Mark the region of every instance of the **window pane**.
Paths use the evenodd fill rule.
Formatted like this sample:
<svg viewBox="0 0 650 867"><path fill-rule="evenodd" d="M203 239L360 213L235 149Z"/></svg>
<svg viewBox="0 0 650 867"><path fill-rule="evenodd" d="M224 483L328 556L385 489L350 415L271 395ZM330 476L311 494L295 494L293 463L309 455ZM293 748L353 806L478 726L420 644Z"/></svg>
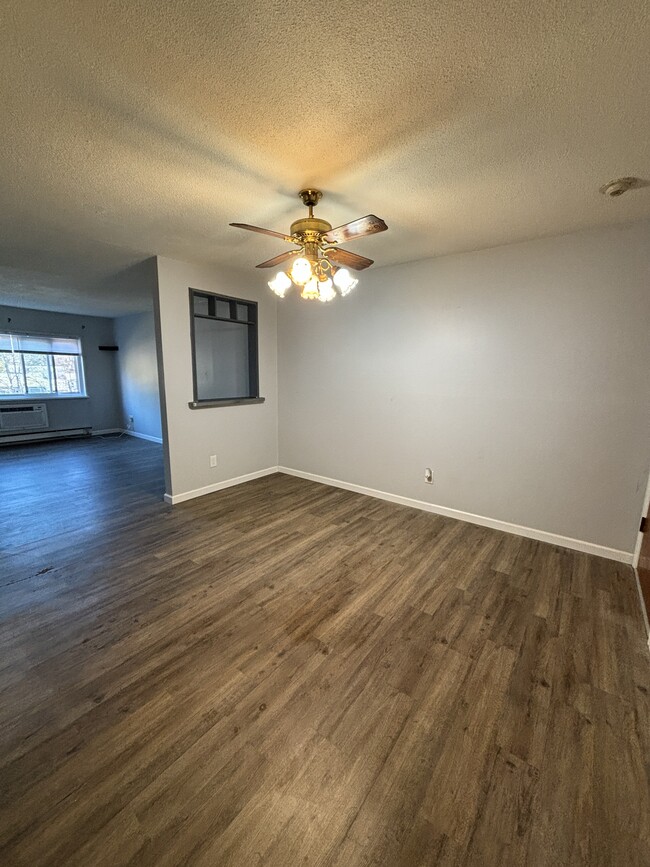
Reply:
<svg viewBox="0 0 650 867"><path fill-rule="evenodd" d="M8 351L0 350L0 396L51 395L85 395L83 375L82 356L75 354L61 354Z"/></svg>
<svg viewBox="0 0 650 867"><path fill-rule="evenodd" d="M249 309L247 304L236 304L236 310L237 320L242 321L247 321L249 318Z"/></svg>
<svg viewBox="0 0 650 867"><path fill-rule="evenodd" d="M0 352L0 395L18 395L25 394L25 388L21 360L19 355L9 352Z"/></svg>
<svg viewBox="0 0 650 867"><path fill-rule="evenodd" d="M195 295L194 298L194 313L198 315L209 315L209 302L207 296Z"/></svg>
<svg viewBox="0 0 650 867"><path fill-rule="evenodd" d="M204 400L250 397L250 385L248 339L248 326L216 320L202 319L195 319L195 365L197 388L197 400Z"/></svg>
<svg viewBox="0 0 650 867"><path fill-rule="evenodd" d="M28 394L37 394L52 393L53 389L53 385L51 381L49 359L47 354L39 354L27 353L23 355L23 359L25 370L25 376Z"/></svg>
<svg viewBox="0 0 650 867"><path fill-rule="evenodd" d="M230 318L230 305L228 301L224 301L217 299L215 304L216 310L216 316L223 318Z"/></svg>
<svg viewBox="0 0 650 867"><path fill-rule="evenodd" d="M57 393L62 394L77 394L81 392L81 387L78 366L78 360L76 356L68 355L54 355L53 359L56 376Z"/></svg>

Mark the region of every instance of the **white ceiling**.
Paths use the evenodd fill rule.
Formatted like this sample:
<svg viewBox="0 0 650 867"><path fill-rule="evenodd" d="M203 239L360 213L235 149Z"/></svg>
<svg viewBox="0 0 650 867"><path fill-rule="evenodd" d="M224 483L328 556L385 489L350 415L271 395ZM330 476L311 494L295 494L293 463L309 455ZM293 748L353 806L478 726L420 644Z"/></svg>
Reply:
<svg viewBox="0 0 650 867"><path fill-rule="evenodd" d="M390 232L349 245L382 265L650 216L650 186L611 201L598 194L599 185L622 174L650 178L650 8L645 0L531 2L527 0L407 0L334 0L325 4L242 0L4 0L0 11L3 40L0 55L0 302L109 315L141 308L146 301L138 263L153 254L253 268L256 263L282 250L282 243L227 227L233 219L282 230L303 213L296 190L312 184L326 191L319 213L335 225L372 211L387 220ZM251 280L262 282L265 274L251 270Z"/></svg>

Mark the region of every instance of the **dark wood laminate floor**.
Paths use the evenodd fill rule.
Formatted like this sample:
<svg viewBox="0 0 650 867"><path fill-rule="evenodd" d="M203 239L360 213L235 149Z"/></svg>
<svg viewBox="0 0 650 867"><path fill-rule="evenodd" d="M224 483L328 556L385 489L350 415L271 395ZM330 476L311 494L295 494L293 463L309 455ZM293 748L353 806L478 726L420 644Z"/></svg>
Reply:
<svg viewBox="0 0 650 867"><path fill-rule="evenodd" d="M1 560L0 685L0 862L5 865L333 865L474 865L478 867L650 864L650 805L647 773L650 760L650 668L634 578L629 567L285 476L271 476L172 508L163 504L160 447L130 439L68 443L0 451Z"/></svg>

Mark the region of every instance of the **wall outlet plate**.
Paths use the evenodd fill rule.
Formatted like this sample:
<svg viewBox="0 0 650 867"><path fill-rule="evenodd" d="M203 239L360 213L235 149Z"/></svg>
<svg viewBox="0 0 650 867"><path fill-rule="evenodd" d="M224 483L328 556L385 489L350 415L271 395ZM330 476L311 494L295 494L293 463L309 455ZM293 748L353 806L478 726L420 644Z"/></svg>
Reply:
<svg viewBox="0 0 650 867"><path fill-rule="evenodd" d="M424 476L425 482L429 484L433 484L433 473L431 468L425 468Z"/></svg>
<svg viewBox="0 0 650 867"><path fill-rule="evenodd" d="M212 468L217 467L217 456L215 455L211 455L209 461L210 459L210 467Z"/></svg>

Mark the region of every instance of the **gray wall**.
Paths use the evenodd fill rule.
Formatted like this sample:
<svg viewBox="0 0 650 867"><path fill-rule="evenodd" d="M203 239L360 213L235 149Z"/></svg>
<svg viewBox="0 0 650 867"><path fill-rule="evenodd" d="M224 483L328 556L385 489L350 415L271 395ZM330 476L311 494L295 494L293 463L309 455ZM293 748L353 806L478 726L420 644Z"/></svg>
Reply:
<svg viewBox="0 0 650 867"><path fill-rule="evenodd" d="M650 465L650 224L645 222L624 227L586 232L366 272L352 295L326 306L289 297L278 307L280 465L628 552L633 550ZM434 486L423 483L424 467L435 470Z"/></svg>
<svg viewBox="0 0 650 867"><path fill-rule="evenodd" d="M127 428L129 415L134 418L134 431L139 434L160 440L162 436L154 319L153 311L115 318L115 339L120 351L116 353L121 395L121 427Z"/></svg>
<svg viewBox="0 0 650 867"><path fill-rule="evenodd" d="M274 296L253 272L231 271L220 267L195 265L162 258L158 258L158 294L156 300L162 411L166 458L166 492L176 496L277 465L277 357L276 306ZM188 404L193 398L189 302L189 287L259 302L259 344L260 394L267 400L262 404L190 410ZM209 468L210 454L217 454L218 467Z"/></svg>
<svg viewBox="0 0 650 867"><path fill-rule="evenodd" d="M77 337L81 339L87 394L88 398L73 398L37 399L48 404L48 417L51 430L91 426L95 430L110 430L122 427L115 357L118 353L98 350L98 345L112 345L115 339L112 319L0 306L0 330L30 332ZM34 402L36 398L31 396L30 401Z"/></svg>

